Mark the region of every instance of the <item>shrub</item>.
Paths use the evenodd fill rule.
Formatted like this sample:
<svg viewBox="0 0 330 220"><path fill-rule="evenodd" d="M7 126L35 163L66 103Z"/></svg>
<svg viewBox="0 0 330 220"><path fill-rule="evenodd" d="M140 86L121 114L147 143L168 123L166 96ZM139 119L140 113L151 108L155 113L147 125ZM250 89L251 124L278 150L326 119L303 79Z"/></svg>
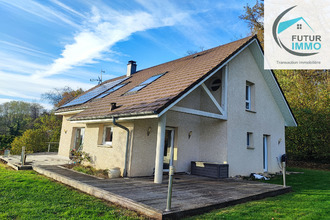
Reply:
<svg viewBox="0 0 330 220"><path fill-rule="evenodd" d="M10 135L0 135L0 152L1 150L10 149L11 147L11 145L10 145L13 141L15 137L16 136Z"/></svg>
<svg viewBox="0 0 330 220"><path fill-rule="evenodd" d="M74 149L71 150L71 154L72 160L75 162L73 163L77 163L79 164L85 161L87 162L91 162L91 158L89 154L85 152L81 151L77 151Z"/></svg>
<svg viewBox="0 0 330 220"><path fill-rule="evenodd" d="M12 147L11 152L13 154L20 154L21 152L22 146L26 146L26 152L29 153L43 152L47 151L47 146L45 142L49 141L48 140L48 137L46 132L40 129L29 129L24 132L22 136L16 137L12 143Z"/></svg>

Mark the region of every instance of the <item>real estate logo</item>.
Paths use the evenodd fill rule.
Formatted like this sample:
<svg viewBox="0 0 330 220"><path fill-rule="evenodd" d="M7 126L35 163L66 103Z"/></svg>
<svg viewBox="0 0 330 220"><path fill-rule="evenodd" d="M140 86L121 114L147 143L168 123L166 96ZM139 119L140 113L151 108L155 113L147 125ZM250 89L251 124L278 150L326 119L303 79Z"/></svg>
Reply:
<svg viewBox="0 0 330 220"><path fill-rule="evenodd" d="M278 46L284 49L288 52L294 55L299 56L308 56L317 54L319 52L310 52L313 51L319 51L321 48L321 35L314 35L308 33L311 32L315 32L312 28L304 18L300 17L281 22L282 17L291 10L297 6L293 6L280 14L276 19L273 25L273 35L274 39ZM296 33L291 35L291 49L283 44L280 38L280 34L292 27L298 30L292 32Z"/></svg>
<svg viewBox="0 0 330 220"><path fill-rule="evenodd" d="M293 1L294 5L288 6L287 1L276 0L265 0L265 43L265 69L328 69L330 66L330 61L327 60L330 54L329 49L329 34L327 33L330 29L329 25L327 24L330 19L329 13L322 14L322 7L316 6L318 4L309 4L309 1ZM330 4L330 0L324 0L321 2L327 2L327 8ZM328 18L329 20L325 22L324 18Z"/></svg>

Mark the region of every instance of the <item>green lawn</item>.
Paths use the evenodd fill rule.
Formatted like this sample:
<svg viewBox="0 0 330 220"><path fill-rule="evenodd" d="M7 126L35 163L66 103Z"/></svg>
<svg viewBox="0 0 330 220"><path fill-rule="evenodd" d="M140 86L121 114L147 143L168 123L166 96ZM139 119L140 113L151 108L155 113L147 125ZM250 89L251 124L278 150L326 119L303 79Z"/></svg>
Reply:
<svg viewBox="0 0 330 220"><path fill-rule="evenodd" d="M0 219L137 219L141 218L135 212L129 211L113 205L108 205L103 201L90 196L48 179L31 171L16 171L10 170L0 163ZM302 169L288 169L292 171L304 172L304 174L294 174L287 176L287 184L293 187L293 192L288 194L217 210L203 215L192 217L189 219L309 219L330 219L330 172ZM281 184L282 182L281 177L267 182Z"/></svg>
<svg viewBox="0 0 330 220"><path fill-rule="evenodd" d="M134 212L112 205L108 205L101 200L77 191L37 174L33 171L18 171L10 170L0 163L0 219L137 219L141 218Z"/></svg>
<svg viewBox="0 0 330 220"><path fill-rule="evenodd" d="M293 192L283 195L262 200L251 202L213 211L202 215L192 217L188 219L268 219L304 219L308 220L315 219L330 219L330 171L323 171L303 169L287 169L290 171L304 172L304 174L292 174L287 176L287 185L292 186ZM265 182L277 184L282 184L282 178L275 178L270 181L263 181Z"/></svg>

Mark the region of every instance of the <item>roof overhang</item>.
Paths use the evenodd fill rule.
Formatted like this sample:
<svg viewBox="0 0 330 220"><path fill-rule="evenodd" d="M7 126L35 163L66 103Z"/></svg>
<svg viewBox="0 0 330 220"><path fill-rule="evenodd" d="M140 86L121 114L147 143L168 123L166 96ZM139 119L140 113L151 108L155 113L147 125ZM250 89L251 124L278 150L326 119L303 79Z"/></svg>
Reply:
<svg viewBox="0 0 330 220"><path fill-rule="evenodd" d="M55 115L62 115L62 116L66 115L70 115L79 113L83 111L84 111L84 109L81 109L77 110L73 110L69 111L71 110L67 111L59 112L55 112Z"/></svg>

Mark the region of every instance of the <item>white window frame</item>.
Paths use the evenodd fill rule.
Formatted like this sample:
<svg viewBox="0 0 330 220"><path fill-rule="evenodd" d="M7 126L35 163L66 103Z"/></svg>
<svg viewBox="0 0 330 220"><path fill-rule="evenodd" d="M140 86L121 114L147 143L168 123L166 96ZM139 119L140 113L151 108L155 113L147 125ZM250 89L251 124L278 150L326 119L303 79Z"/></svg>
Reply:
<svg viewBox="0 0 330 220"><path fill-rule="evenodd" d="M246 144L248 149L254 149L253 144L253 133L251 132L247 132L246 135Z"/></svg>
<svg viewBox="0 0 330 220"><path fill-rule="evenodd" d="M102 143L103 145L107 145L112 146L113 140L113 126L104 126L103 135ZM107 128L111 128L112 138L112 140L111 141L107 141L105 140L106 138L106 132Z"/></svg>
<svg viewBox="0 0 330 220"><path fill-rule="evenodd" d="M246 110L251 110L251 86L250 84L246 84L245 95L246 98L245 105Z"/></svg>
<svg viewBox="0 0 330 220"><path fill-rule="evenodd" d="M270 135L265 135L264 133L263 138L263 166L264 172L268 172L268 157L269 145L269 141Z"/></svg>
<svg viewBox="0 0 330 220"><path fill-rule="evenodd" d="M85 131L85 127L78 127L74 128L74 142L72 150L73 149L74 149L78 151L78 150L82 150L84 142ZM78 145L77 140L77 136L79 133L79 137L81 140L80 139L80 144L81 145L77 146Z"/></svg>

